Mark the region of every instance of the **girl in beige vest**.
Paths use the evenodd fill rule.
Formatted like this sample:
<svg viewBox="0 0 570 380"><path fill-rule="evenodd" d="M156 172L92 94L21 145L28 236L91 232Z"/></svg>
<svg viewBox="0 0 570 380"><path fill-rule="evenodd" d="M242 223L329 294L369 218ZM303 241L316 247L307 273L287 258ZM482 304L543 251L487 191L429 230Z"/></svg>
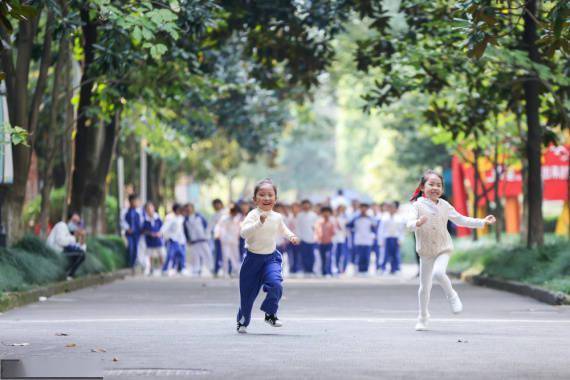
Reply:
<svg viewBox="0 0 570 380"><path fill-rule="evenodd" d="M458 226L472 228L480 228L487 224L495 224L495 217L490 215L482 219L472 218L461 215L446 201L440 198L443 194L443 177L434 171L430 170L424 174L416 191L412 198L413 214L407 222L407 228L415 232L416 240L416 250L420 257L420 286L418 294L419 300L419 317L415 329L419 331L426 330L429 317L428 306L433 279L442 287L454 313L461 313L463 306L457 293L452 287L451 281L446 274L447 265L453 248L453 244L447 228L447 223L449 219Z"/></svg>

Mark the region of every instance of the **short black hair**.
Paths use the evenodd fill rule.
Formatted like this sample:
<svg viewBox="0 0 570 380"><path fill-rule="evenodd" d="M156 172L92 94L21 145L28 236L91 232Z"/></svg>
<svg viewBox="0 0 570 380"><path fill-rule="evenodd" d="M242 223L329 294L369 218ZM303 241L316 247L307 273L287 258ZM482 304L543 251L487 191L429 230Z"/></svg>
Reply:
<svg viewBox="0 0 570 380"><path fill-rule="evenodd" d="M130 202L134 202L133 201L139 198L137 194L135 193L131 194L130 194L128 198L129 203Z"/></svg>
<svg viewBox="0 0 570 380"><path fill-rule="evenodd" d="M303 199L301 202L301 204L307 204L311 205L312 203L311 201L307 199Z"/></svg>
<svg viewBox="0 0 570 380"><path fill-rule="evenodd" d="M176 213L181 207L182 206L178 203L174 203L172 206L172 211Z"/></svg>
<svg viewBox="0 0 570 380"><path fill-rule="evenodd" d="M222 203L221 199L217 198L213 200L212 203L213 206L217 204L222 204L223 206L223 201Z"/></svg>
<svg viewBox="0 0 570 380"><path fill-rule="evenodd" d="M327 212L331 213L333 212L332 208L328 206L323 206L325 207L322 207L320 211L321 211L321 213Z"/></svg>
<svg viewBox="0 0 570 380"><path fill-rule="evenodd" d="M362 203L360 203L359 207L364 207L369 208L370 206L368 203L364 202Z"/></svg>

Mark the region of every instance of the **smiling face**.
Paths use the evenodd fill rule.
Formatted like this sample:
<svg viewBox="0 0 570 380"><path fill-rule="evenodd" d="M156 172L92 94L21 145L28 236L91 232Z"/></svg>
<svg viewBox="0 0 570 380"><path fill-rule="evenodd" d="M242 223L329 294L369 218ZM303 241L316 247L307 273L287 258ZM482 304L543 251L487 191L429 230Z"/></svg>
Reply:
<svg viewBox="0 0 570 380"><path fill-rule="evenodd" d="M268 183L263 183L259 188L254 197L254 201L257 207L264 211L271 211L276 203L276 195L275 190L272 184Z"/></svg>
<svg viewBox="0 0 570 380"><path fill-rule="evenodd" d="M443 184L441 179L438 175L434 174L429 174L426 178L426 182L421 188L426 197L432 200L432 201L436 201L440 198L443 193Z"/></svg>

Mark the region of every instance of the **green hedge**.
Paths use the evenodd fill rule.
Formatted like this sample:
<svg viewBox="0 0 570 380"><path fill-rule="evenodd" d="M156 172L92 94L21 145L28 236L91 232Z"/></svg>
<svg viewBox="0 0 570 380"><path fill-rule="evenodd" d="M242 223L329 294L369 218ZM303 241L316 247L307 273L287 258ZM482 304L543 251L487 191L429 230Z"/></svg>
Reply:
<svg viewBox="0 0 570 380"><path fill-rule="evenodd" d="M471 248L458 249L450 261L450 270L462 272L468 270L481 271L482 274L497 278L527 283L570 294L570 240L547 235L546 243L543 247L530 249L519 245L505 244L501 245L486 243L481 243Z"/></svg>
<svg viewBox="0 0 570 380"><path fill-rule="evenodd" d="M19 291L63 280L65 276L66 261L65 257L49 248L42 240L35 236L31 235L26 237L10 248L0 248L0 292L9 291ZM87 250L86 259L77 272L78 276L98 273L109 272L126 267L126 248L121 238L116 236L102 236L89 238L87 242Z"/></svg>

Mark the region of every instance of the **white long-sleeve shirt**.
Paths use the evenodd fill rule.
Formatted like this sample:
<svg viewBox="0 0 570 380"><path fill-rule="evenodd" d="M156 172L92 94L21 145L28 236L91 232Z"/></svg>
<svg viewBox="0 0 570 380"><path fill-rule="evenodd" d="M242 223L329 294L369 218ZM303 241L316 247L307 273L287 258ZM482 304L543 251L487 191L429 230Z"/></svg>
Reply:
<svg viewBox="0 0 570 380"><path fill-rule="evenodd" d="M272 254L276 249L276 243L279 235L285 235L289 239L295 236L286 225L282 215L274 211L264 212L257 207L248 213L241 225L241 229L240 233L241 237L245 239L245 247L250 251L257 254ZM267 215L265 222L261 223L260 217L262 213Z"/></svg>
<svg viewBox="0 0 570 380"><path fill-rule="evenodd" d="M424 197L420 197L417 201L412 204L413 208L406 224L408 229L415 232L416 238L416 250L421 257L435 257L444 252L452 253L453 247L453 242L447 228L448 219L459 226L471 228L482 228L486 222L482 219L467 217L462 215L452 206L447 201L440 199L436 203ZM427 216L427 222L419 227L416 226L417 220L422 216Z"/></svg>
<svg viewBox="0 0 570 380"><path fill-rule="evenodd" d="M239 245L240 227L239 216L232 216L228 214L224 214L219 220L216 225L214 229L214 239L220 239L223 244L232 244Z"/></svg>
<svg viewBox="0 0 570 380"><path fill-rule="evenodd" d="M397 214L392 215L388 213L381 218L378 233L378 240L381 245L383 245L386 238L397 238L401 245L403 240L406 228L406 221L401 215Z"/></svg>
<svg viewBox="0 0 570 380"><path fill-rule="evenodd" d="M354 231L354 239L353 241L354 245L372 246L373 245L376 233L376 227L377 221L369 215L364 216L360 214L347 225Z"/></svg>
<svg viewBox="0 0 570 380"><path fill-rule="evenodd" d="M296 219L296 232L298 236L303 242L308 243L315 243L314 230L315 224L319 217L315 212L311 211L306 212L302 211L297 214Z"/></svg>
<svg viewBox="0 0 570 380"><path fill-rule="evenodd" d="M184 232L184 218L182 215L178 215L171 213L166 216L165 221L161 229L165 241L171 240L183 245L186 244L186 238Z"/></svg>
<svg viewBox="0 0 570 380"><path fill-rule="evenodd" d="M63 220L55 224L47 238L46 243L47 245L56 251L61 253L66 246L77 244L75 236L70 233L68 226Z"/></svg>

